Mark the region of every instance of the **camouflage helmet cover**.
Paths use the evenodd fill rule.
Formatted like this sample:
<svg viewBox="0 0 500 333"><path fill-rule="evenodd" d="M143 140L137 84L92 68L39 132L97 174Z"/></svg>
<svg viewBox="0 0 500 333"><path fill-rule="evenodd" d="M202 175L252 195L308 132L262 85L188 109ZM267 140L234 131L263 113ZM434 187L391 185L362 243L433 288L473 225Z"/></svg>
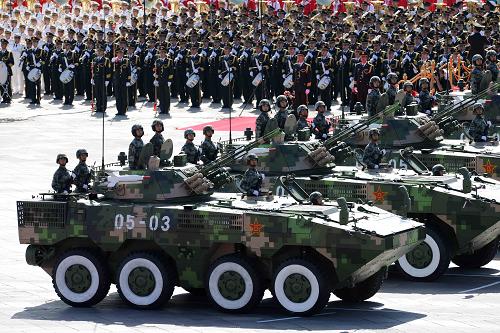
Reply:
<svg viewBox="0 0 500 333"><path fill-rule="evenodd" d="M161 131L165 130L164 129L164 125L162 121L158 119L154 120L151 126L152 130L155 131L155 126L159 124L160 125L162 126L162 130Z"/></svg>
<svg viewBox="0 0 500 333"><path fill-rule="evenodd" d="M143 131L143 129L142 125L138 124L134 124L131 129L131 132L133 136L136 136L136 132L137 130L142 129Z"/></svg>
<svg viewBox="0 0 500 333"><path fill-rule="evenodd" d="M300 115L302 111L308 111L308 107L306 105L302 104L303 105L299 105L299 107L297 109L297 113Z"/></svg>
<svg viewBox="0 0 500 333"><path fill-rule="evenodd" d="M68 158L66 154L61 154L63 153L59 154L58 154L56 158L56 164L58 163L60 159L65 158L66 160L66 162L68 162Z"/></svg>
<svg viewBox="0 0 500 333"><path fill-rule="evenodd" d="M209 131L212 131L213 134L215 131L213 127L214 126L208 125L204 127L203 130L203 134L205 134Z"/></svg>
<svg viewBox="0 0 500 333"><path fill-rule="evenodd" d="M479 54L475 54L474 56L473 54L472 61L474 63L478 60L483 60L483 57Z"/></svg>
<svg viewBox="0 0 500 333"><path fill-rule="evenodd" d="M315 110L317 111L320 106L326 106L326 104L322 101L317 101L315 104Z"/></svg>
<svg viewBox="0 0 500 333"><path fill-rule="evenodd" d="M370 138L373 134L377 134L380 135L380 130L377 128L373 128L369 130L369 134Z"/></svg>
<svg viewBox="0 0 500 333"><path fill-rule="evenodd" d="M378 76L372 76L369 81L369 84L372 88L375 82L376 81L380 83L381 81L380 77Z"/></svg>
<svg viewBox="0 0 500 333"><path fill-rule="evenodd" d="M188 139L187 138L187 136L190 134L194 135L192 136L196 136L196 135L193 129L190 128L184 131L184 138Z"/></svg>
<svg viewBox="0 0 500 333"><path fill-rule="evenodd" d="M265 104L267 104L269 107L269 109L271 105L269 100L267 99L262 99L259 103L258 107L260 111L261 110L262 111L261 107ZM271 109L267 110L270 111L270 110Z"/></svg>
<svg viewBox="0 0 500 333"><path fill-rule="evenodd" d="M437 164L432 167L432 174L435 175L439 175L439 173L444 172L445 172L445 167L441 164Z"/></svg>
<svg viewBox="0 0 500 333"><path fill-rule="evenodd" d="M319 200L323 198L323 196L320 192L316 191L314 192L312 192L309 196L309 201L314 204L317 204Z"/></svg>
<svg viewBox="0 0 500 333"><path fill-rule="evenodd" d="M406 81L403 86L403 89L407 89L405 88L409 87L413 89L413 83L409 81Z"/></svg>
<svg viewBox="0 0 500 333"><path fill-rule="evenodd" d="M252 154L248 154L246 157L246 161L248 164L251 160L255 160L258 161L258 158L256 154L250 153Z"/></svg>
<svg viewBox="0 0 500 333"><path fill-rule="evenodd" d="M279 107L280 107L280 102L283 101L287 102L288 105L288 100L286 96L284 95L279 95L278 97L277 95L276 102L276 106Z"/></svg>
<svg viewBox="0 0 500 333"><path fill-rule="evenodd" d="M86 149L78 149L76 152L76 158L80 158L81 155L86 154L88 157L88 153Z"/></svg>

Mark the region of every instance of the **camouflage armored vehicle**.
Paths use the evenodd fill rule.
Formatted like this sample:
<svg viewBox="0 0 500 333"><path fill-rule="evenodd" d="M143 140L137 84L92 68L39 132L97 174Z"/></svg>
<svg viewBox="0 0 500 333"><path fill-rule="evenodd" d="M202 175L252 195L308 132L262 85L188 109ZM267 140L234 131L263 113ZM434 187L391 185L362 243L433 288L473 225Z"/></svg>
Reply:
<svg viewBox="0 0 500 333"><path fill-rule="evenodd" d="M139 308L157 308L169 300L176 285L194 292L204 288L213 305L222 311L233 312L249 311L259 303L266 288L270 288L281 306L287 311L300 315L309 315L320 311L328 301L331 292L346 301L362 301L374 295L381 286L387 266L417 246L426 236L421 224L374 207L347 202L343 200L314 207L300 196L276 197L271 195L254 198L231 194L212 194L213 188L227 179L221 169L259 142L254 142L200 169L184 165L174 158L174 165L158 169L154 158L148 159L150 148L144 148L139 161L149 161L147 170L133 170L117 165L102 168L92 187L96 193L77 195L42 195L39 200L17 201L19 242L29 245L26 250L26 263L43 268L51 276L56 293L65 302L73 306L91 306L100 302L107 294L111 283L116 284L120 297L129 305Z"/></svg>
<svg viewBox="0 0 500 333"><path fill-rule="evenodd" d="M411 279L429 281L438 278L448 267L450 260L463 267L482 267L492 260L496 252L500 230L500 209L499 182L485 177L472 176L463 168L459 169L459 174L440 177L432 177L425 167L407 150L400 158L410 170L395 170L390 168L382 170L365 172L353 167L343 167L321 164L324 159L332 160L327 156L320 159L313 152L329 152L328 148L339 144L336 139L357 131L368 124L356 123L357 129L343 129L322 144L308 144L315 148L301 155L301 160L297 160L297 155L287 154L286 148L294 146L304 147L308 145L301 142L273 143L267 147L268 153L264 152L262 146L250 152L260 151L258 169L270 176L282 175L293 173L301 175L295 179L307 191L319 191L328 198L346 197L350 200L369 201L379 207L397 213L403 213L426 224L428 234L423 244L397 262L405 276ZM275 187L275 178L267 177L265 186L279 193L283 193L282 189ZM233 175L237 178L241 166L236 163L232 165ZM304 169L289 169L289 165L304 166ZM278 151L282 160L274 158ZM290 156L289 163L286 156Z"/></svg>

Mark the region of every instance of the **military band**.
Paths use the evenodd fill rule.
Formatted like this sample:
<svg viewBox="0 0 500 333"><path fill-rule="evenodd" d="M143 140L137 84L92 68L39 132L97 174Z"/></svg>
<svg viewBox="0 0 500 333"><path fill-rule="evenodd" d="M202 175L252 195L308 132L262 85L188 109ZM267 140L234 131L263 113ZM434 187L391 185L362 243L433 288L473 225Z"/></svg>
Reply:
<svg viewBox="0 0 500 333"><path fill-rule="evenodd" d="M231 108L235 99L258 108L262 99L273 100L286 92L294 96L292 109L322 101L328 111L337 103L352 109L359 103L370 113L374 112L373 104L379 94L386 92L391 103L399 89L410 89L406 82L412 82L412 93L425 112L430 111L435 93L456 88L461 80L476 94L487 70L495 81L499 73L497 55L499 50L498 7L490 1L469 11L460 0L433 12L425 5L419 7L414 4L407 8L398 8L396 2L381 9L363 11L363 4L347 12L339 11L338 6L319 8L306 15L302 5L294 5L282 8L273 5L261 12L229 3L224 6L194 6L186 2L173 10L156 1L147 9L122 1L84 2L76 1L73 6L52 2L12 8L6 5L0 12L1 61L0 78L7 77L6 83L1 85L2 103L10 103L12 96L22 94L34 104L39 104L43 93L69 106L73 104L75 95L92 102L94 111L105 112L108 97L115 96L117 115L123 115L139 101L155 103L163 115L170 112L170 98L198 109L205 98L224 108Z"/></svg>

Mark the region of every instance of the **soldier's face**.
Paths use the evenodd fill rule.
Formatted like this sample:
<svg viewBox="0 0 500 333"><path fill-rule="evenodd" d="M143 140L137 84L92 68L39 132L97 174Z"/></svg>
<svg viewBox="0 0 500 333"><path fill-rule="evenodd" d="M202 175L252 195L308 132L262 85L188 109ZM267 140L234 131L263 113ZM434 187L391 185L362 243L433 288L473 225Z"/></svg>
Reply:
<svg viewBox="0 0 500 333"><path fill-rule="evenodd" d="M372 141L377 142L379 139L379 134L377 133L373 133L371 137L372 139Z"/></svg>
<svg viewBox="0 0 500 333"><path fill-rule="evenodd" d="M144 134L144 133L143 129L137 129L135 133L136 133L136 137L140 137L139 138L143 136Z"/></svg>
<svg viewBox="0 0 500 333"><path fill-rule="evenodd" d="M213 131L209 130L208 129L205 133L205 136L209 138L211 138L213 135Z"/></svg>
<svg viewBox="0 0 500 333"><path fill-rule="evenodd" d="M257 160L253 159L249 161L249 166L252 167L256 167L257 165Z"/></svg>
<svg viewBox="0 0 500 333"><path fill-rule="evenodd" d="M58 160L58 164L61 166L65 166L67 163L67 159L65 158L61 158Z"/></svg>
<svg viewBox="0 0 500 333"><path fill-rule="evenodd" d="M155 127L155 132L157 132L158 133L163 132L163 125L159 124L156 124Z"/></svg>
<svg viewBox="0 0 500 333"><path fill-rule="evenodd" d="M268 104L264 104L261 106L261 110L265 112L269 111L270 108Z"/></svg>
<svg viewBox="0 0 500 333"><path fill-rule="evenodd" d="M79 159L81 162L85 162L88 156L87 154L81 154L79 158Z"/></svg>
<svg viewBox="0 0 500 333"><path fill-rule="evenodd" d="M187 136L187 140L192 141L194 140L194 135L192 134L188 134Z"/></svg>
<svg viewBox="0 0 500 333"><path fill-rule="evenodd" d="M287 102L286 100L281 100L279 103L280 108L284 109L285 108L286 108L288 103Z"/></svg>
<svg viewBox="0 0 500 333"><path fill-rule="evenodd" d="M324 113L325 111L325 106L321 105L319 106L317 111L320 113Z"/></svg>

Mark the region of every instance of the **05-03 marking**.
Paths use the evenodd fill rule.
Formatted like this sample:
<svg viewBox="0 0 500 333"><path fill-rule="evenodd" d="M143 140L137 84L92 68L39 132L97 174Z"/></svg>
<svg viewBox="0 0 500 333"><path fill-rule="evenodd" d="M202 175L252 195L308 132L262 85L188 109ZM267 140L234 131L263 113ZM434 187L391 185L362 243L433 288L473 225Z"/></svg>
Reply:
<svg viewBox="0 0 500 333"><path fill-rule="evenodd" d="M164 216L160 219L157 215L152 215L147 222L143 220L137 222L139 224L146 225L151 231L155 231L159 230L167 232L170 228L170 216ZM133 215L128 215L124 216L123 214L116 214L114 221L114 226L115 230L120 230L124 228L131 230L136 226L136 221Z"/></svg>

